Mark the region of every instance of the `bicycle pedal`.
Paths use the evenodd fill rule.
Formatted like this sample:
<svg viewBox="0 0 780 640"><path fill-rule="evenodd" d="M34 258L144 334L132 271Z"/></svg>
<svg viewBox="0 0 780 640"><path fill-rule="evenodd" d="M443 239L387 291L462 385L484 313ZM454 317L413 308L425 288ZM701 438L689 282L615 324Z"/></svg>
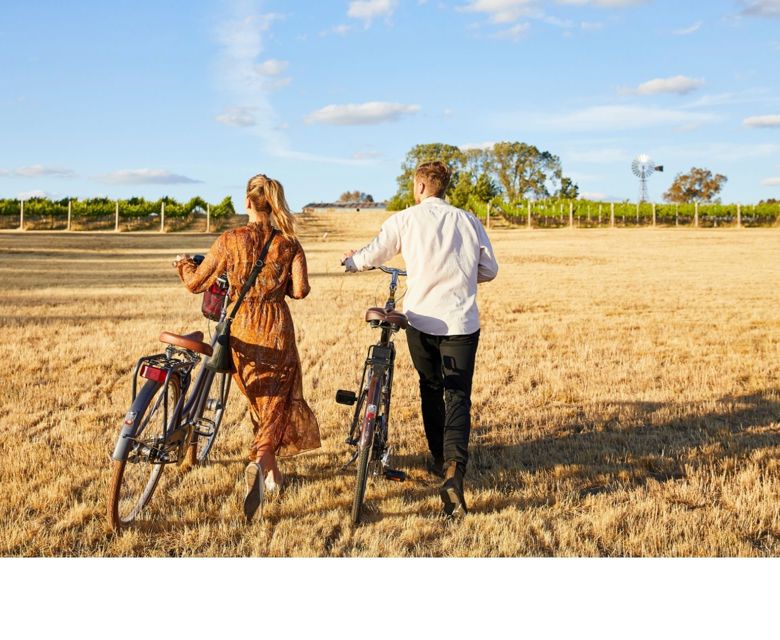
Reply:
<svg viewBox="0 0 780 640"><path fill-rule="evenodd" d="M385 478L391 481L398 482L402 482L406 480L407 474L403 471L387 468L382 472Z"/></svg>
<svg viewBox="0 0 780 640"><path fill-rule="evenodd" d="M354 392L342 390L338 390L336 396L336 402L340 404L351 406L355 404L357 400L357 396Z"/></svg>

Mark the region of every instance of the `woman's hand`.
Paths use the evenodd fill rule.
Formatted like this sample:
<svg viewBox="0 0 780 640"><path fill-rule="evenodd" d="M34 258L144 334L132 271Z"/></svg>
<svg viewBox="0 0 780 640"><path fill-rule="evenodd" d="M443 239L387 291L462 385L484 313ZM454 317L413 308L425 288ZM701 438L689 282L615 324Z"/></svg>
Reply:
<svg viewBox="0 0 780 640"><path fill-rule="evenodd" d="M172 267L178 268L179 264L182 262L186 261L191 260L191 256L188 254L183 254L185 255L178 254L180 255L177 255L172 263Z"/></svg>

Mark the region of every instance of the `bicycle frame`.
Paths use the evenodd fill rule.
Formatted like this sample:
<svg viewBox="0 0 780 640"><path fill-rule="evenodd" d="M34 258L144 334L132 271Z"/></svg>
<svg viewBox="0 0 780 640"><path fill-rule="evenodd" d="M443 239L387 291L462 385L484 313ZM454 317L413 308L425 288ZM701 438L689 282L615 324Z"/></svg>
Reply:
<svg viewBox="0 0 780 640"><path fill-rule="evenodd" d="M378 342L369 347L361 379L360 395L355 408L347 443L358 448L346 466L352 463L358 455L361 448L373 446L372 460L381 462L384 473L388 471L389 450L387 446L392 387L396 351L392 336L399 328L371 320L371 327L382 328ZM392 276L389 288L389 295L384 307L387 312L395 310L397 288L399 275L406 275L401 270L379 267L382 271ZM381 385L377 399L378 403L373 412L367 410L363 416L364 402L370 402L373 398L367 397L375 380Z"/></svg>
<svg viewBox="0 0 780 640"><path fill-rule="evenodd" d="M194 431L200 426L199 422L207 419L202 417L216 373L204 367L209 359L179 347L169 346L164 353L141 357L136 363L133 374L131 407L126 416L112 456L114 460L125 460L136 441L134 437L140 425L137 420L138 414L134 407L138 394L138 381L140 376L156 384L153 388L154 393L160 386L164 386L162 399L164 415L163 448L150 453L150 463L165 464L181 461L184 449L190 442ZM211 425L218 424L224 412L229 388L229 376L223 376L220 392L220 402ZM178 402L168 416L168 389L173 375L178 377L181 392ZM226 295L220 315L219 323L225 320L229 301ZM175 459L167 459L166 450L177 447L179 451ZM192 385L191 372L202 361L201 367ZM210 343L213 348L217 338L216 332Z"/></svg>

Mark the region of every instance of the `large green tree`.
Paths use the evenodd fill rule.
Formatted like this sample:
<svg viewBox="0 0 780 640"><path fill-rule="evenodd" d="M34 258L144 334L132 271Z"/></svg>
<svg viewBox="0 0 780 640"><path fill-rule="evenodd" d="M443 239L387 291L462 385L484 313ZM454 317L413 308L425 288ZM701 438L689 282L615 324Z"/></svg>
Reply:
<svg viewBox="0 0 780 640"><path fill-rule="evenodd" d="M693 167L688 173L679 173L670 188L663 196L666 201L677 203L685 203L698 202L702 203L718 201L717 197L727 181L727 177L720 174L714 175L709 169Z"/></svg>
<svg viewBox="0 0 780 640"><path fill-rule="evenodd" d="M401 210L414 204L413 189L413 178L415 169L420 163L439 160L447 164L452 172L452 178L446 195L451 194L460 180L460 173L464 170L466 158L464 153L459 147L442 143L418 144L408 152L401 168L403 172L397 177L398 191L388 204L388 208L392 210Z"/></svg>
<svg viewBox="0 0 780 640"><path fill-rule="evenodd" d="M541 198L547 197L556 190L561 181L562 171L559 157L547 151L541 151L536 146L518 142L501 142L494 145L491 156L491 168L503 190L504 195L510 202L528 197Z"/></svg>

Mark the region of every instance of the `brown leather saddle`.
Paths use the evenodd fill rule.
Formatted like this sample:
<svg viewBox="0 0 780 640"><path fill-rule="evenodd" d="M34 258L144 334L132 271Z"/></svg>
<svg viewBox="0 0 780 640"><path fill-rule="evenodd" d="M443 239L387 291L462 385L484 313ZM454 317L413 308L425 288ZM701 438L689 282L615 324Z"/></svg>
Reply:
<svg viewBox="0 0 780 640"><path fill-rule="evenodd" d="M408 325L408 320L405 314L394 310L387 312L384 308L376 307L372 307L367 310L365 316L365 320L375 326L379 326L383 325L388 326L396 330L403 329L407 329Z"/></svg>
<svg viewBox="0 0 780 640"><path fill-rule="evenodd" d="M175 334L163 331L158 338L161 342L193 351L209 357L213 354L213 350L211 346L203 341L204 336L202 332L198 331L184 335Z"/></svg>

